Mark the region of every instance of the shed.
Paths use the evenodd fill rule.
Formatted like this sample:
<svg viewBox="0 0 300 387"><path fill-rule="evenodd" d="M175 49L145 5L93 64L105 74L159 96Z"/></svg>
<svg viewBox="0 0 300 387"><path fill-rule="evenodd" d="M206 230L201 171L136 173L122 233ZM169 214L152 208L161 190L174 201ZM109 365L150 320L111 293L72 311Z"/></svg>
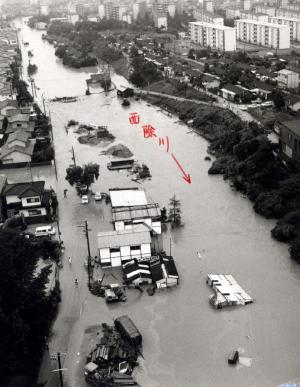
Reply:
<svg viewBox="0 0 300 387"><path fill-rule="evenodd" d="M123 86L119 86L117 89L117 95L124 98L132 97L134 94L134 90L132 88Z"/></svg>

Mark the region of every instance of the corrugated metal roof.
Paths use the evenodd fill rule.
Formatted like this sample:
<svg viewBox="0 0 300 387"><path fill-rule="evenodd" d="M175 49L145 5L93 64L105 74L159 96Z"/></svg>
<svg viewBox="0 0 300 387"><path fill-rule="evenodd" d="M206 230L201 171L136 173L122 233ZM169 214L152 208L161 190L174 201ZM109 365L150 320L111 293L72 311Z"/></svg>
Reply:
<svg viewBox="0 0 300 387"><path fill-rule="evenodd" d="M123 221L135 219L153 218L160 217L161 215L160 211L159 206L156 202L155 204L149 204L145 206L134 206L134 208L130 207L122 207L121 209L115 208L112 209L112 216L113 222L119 221Z"/></svg>
<svg viewBox="0 0 300 387"><path fill-rule="evenodd" d="M147 201L146 196L144 191L132 188L128 189L113 189L109 190L110 194L112 207L122 207L133 206L146 205Z"/></svg>
<svg viewBox="0 0 300 387"><path fill-rule="evenodd" d="M150 231L145 231L133 232L130 230L123 230L121 231L114 231L102 232L98 233L98 248L118 248L122 246L131 246L145 244L150 244L151 240Z"/></svg>

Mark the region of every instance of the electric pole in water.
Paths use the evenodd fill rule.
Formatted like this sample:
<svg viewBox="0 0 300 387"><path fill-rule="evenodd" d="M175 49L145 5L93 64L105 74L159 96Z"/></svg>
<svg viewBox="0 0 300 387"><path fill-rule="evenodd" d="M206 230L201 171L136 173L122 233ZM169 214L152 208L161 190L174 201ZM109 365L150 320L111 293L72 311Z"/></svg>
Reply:
<svg viewBox="0 0 300 387"><path fill-rule="evenodd" d="M85 224L77 227L81 227L84 228L84 233L86 237L87 242L88 256L88 286L90 290L91 284L91 279L92 275L91 266L91 257L90 246L89 235L89 231L91 231L92 230L88 228L88 224L87 220L85 220Z"/></svg>
<svg viewBox="0 0 300 387"><path fill-rule="evenodd" d="M58 365L58 369L53 370L50 372L59 372L60 386L60 387L64 387L63 376L63 375L62 371L66 371L68 369L62 368L61 361L61 357L62 355L66 356L66 353L57 352L57 353L51 356L50 357L51 360L57 360Z"/></svg>

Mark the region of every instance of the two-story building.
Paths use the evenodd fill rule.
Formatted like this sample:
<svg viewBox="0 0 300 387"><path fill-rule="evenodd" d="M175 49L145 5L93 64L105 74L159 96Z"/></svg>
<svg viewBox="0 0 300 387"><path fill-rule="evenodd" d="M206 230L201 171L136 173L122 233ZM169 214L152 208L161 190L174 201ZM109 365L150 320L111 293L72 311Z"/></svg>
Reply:
<svg viewBox="0 0 300 387"><path fill-rule="evenodd" d="M300 161L300 120L292 120L290 121L277 121L274 126L274 131L279 137L279 141L281 148L282 154L288 159L292 159L298 162Z"/></svg>
<svg viewBox="0 0 300 387"><path fill-rule="evenodd" d="M283 69L279 71L278 70L278 74L277 78L278 82L278 86L282 88L289 88L287 89L298 88L299 86L299 73L287 69Z"/></svg>
<svg viewBox="0 0 300 387"><path fill-rule="evenodd" d="M20 215L24 216L26 223L35 223L47 220L47 211L46 206L44 202L45 186L45 181L35 181L33 182L26 182L22 183L6 184L3 191L3 196L5 200L6 213L5 217L9 218L15 215Z"/></svg>

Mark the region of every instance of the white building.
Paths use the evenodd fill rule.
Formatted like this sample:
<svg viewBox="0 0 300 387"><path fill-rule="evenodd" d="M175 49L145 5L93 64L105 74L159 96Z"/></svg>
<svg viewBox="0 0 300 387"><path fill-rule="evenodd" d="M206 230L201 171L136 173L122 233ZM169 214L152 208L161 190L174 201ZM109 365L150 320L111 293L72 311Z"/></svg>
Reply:
<svg viewBox="0 0 300 387"><path fill-rule="evenodd" d="M224 21L223 17L219 16L209 12L202 8L196 8L193 13L193 15L196 20L196 21L214 24L224 25Z"/></svg>
<svg viewBox="0 0 300 387"><path fill-rule="evenodd" d="M138 262L145 260L149 260L151 257L151 239L150 232L145 230L141 231L124 230L122 231L114 231L100 232L97 237L98 241L98 249L101 266L105 268L108 267L118 267L127 262L133 259L137 259Z"/></svg>
<svg viewBox="0 0 300 387"><path fill-rule="evenodd" d="M225 9L226 18L229 19L235 19L240 17L240 14L241 10L237 8L230 8L230 7Z"/></svg>
<svg viewBox="0 0 300 387"><path fill-rule="evenodd" d="M189 35L192 42L197 43L203 46L224 51L236 51L236 36L235 29L226 26L208 23L198 22L189 22Z"/></svg>
<svg viewBox="0 0 300 387"><path fill-rule="evenodd" d="M212 0L205 0L204 3L204 8L209 12L213 13L214 11L214 4Z"/></svg>
<svg viewBox="0 0 300 387"><path fill-rule="evenodd" d="M293 19L300 19L300 10L293 10L285 8L280 8L276 10L276 16L281 17L285 17Z"/></svg>
<svg viewBox="0 0 300 387"><path fill-rule="evenodd" d="M100 4L98 7L98 15L100 19L106 18L105 17L105 6L104 4Z"/></svg>
<svg viewBox="0 0 300 387"><path fill-rule="evenodd" d="M240 13L240 19L255 20L261 22L269 23L269 16L266 14L259 13L255 13L251 11L245 11L241 10Z"/></svg>
<svg viewBox="0 0 300 387"><path fill-rule="evenodd" d="M299 73L297 73L293 71L285 69L281 69L283 70L278 71L278 76L277 78L278 82L278 86L282 88L289 88L287 89L298 88L299 86Z"/></svg>
<svg viewBox="0 0 300 387"><path fill-rule="evenodd" d="M167 21L167 16L164 14L156 13L158 14L154 14L154 23L156 28L165 28L167 31L168 26Z"/></svg>
<svg viewBox="0 0 300 387"><path fill-rule="evenodd" d="M288 26L283 25L279 25L268 23L259 22L254 20L248 20L243 19L235 21L236 29L236 38L240 41L272 48L277 49L283 49L290 48L290 30Z"/></svg>
<svg viewBox="0 0 300 387"><path fill-rule="evenodd" d="M146 226L148 230L155 234L161 234L161 212L157 203L148 203L146 196L144 191L133 188L134 189L110 189L110 194L112 209L112 218L115 230L120 231L127 230L133 230L135 225L140 224Z"/></svg>
<svg viewBox="0 0 300 387"><path fill-rule="evenodd" d="M290 40L293 41L293 40L300 41L300 19L292 19L294 18L279 16L275 16L277 17L269 17L269 22L275 24L285 25L289 26L290 30Z"/></svg>
<svg viewBox="0 0 300 387"><path fill-rule="evenodd" d="M270 7L266 5L262 4L258 4L254 6L254 11L257 13L261 13L266 14L270 16L275 16L276 14L276 8L274 7Z"/></svg>
<svg viewBox="0 0 300 387"><path fill-rule="evenodd" d="M241 6L243 10L248 10L248 12L251 8L251 0L242 0L241 2Z"/></svg>
<svg viewBox="0 0 300 387"><path fill-rule="evenodd" d="M45 16L49 15L49 8L48 4L41 4L40 7L40 11L41 15L45 15Z"/></svg>

